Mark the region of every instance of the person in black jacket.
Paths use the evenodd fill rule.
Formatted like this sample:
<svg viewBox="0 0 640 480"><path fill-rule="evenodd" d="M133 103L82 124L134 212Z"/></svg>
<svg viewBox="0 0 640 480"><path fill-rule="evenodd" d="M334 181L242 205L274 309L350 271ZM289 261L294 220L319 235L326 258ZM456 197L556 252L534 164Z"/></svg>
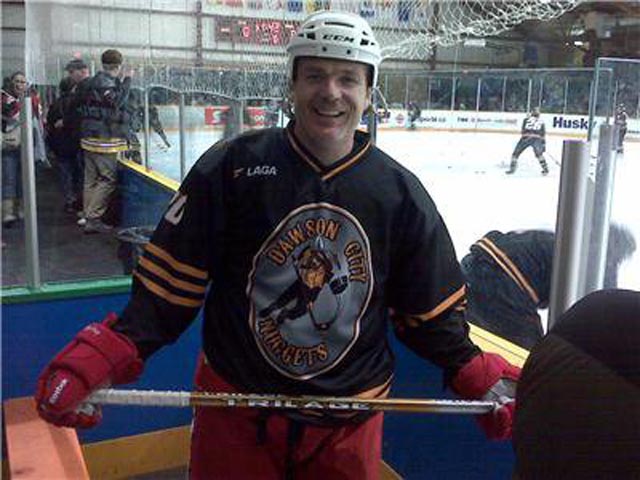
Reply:
<svg viewBox="0 0 640 480"><path fill-rule="evenodd" d="M129 75L120 78L123 60L122 54L118 50L108 49L101 56L103 70L78 85L77 93L74 97L72 108L76 108L81 120L80 129L80 145L83 151L85 165L84 174L83 209L86 220L84 227L84 233L95 233L110 232L111 226L102 221L116 193L117 179L117 162L120 154L128 149L129 114L127 107L131 79Z"/></svg>
<svg viewBox="0 0 640 480"><path fill-rule="evenodd" d="M506 232L490 231L470 247L470 252L461 261L462 272L466 280L469 321L526 349L532 348L544 335L541 319L538 310L547 308L550 296L555 236L552 231L532 230ZM612 224L609 231L606 266L604 274L604 288L615 288L618 282L617 277L619 268L623 261L631 256L636 249L635 239L629 229L619 224Z"/></svg>
<svg viewBox="0 0 640 480"><path fill-rule="evenodd" d="M59 97L52 103L47 112L46 135L46 143L49 151L53 153L54 165L58 173L64 197L64 210L68 213L73 213L82 210L83 168L82 158L79 141L79 126L76 122L70 121L70 117L66 112L75 83L70 75L60 80L59 89Z"/></svg>

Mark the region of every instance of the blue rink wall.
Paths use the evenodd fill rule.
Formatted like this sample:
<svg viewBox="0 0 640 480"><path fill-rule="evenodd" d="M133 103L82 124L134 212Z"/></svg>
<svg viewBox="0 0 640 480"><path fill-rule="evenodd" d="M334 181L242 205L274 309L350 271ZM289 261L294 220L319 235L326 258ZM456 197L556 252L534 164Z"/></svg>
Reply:
<svg viewBox="0 0 640 480"><path fill-rule="evenodd" d="M510 442L488 442L471 416L400 413L387 413L385 417L385 431L383 443L383 459L406 480L439 479L509 479L514 461ZM95 296L6 304L2 305L2 399L33 395L38 375L45 364L86 324L100 320L109 311L120 312L126 303L129 294L96 294ZM197 356L200 349L200 318L188 330L175 344L164 348L148 360L142 380L125 388L165 390L190 390ZM107 406L103 408L105 418L97 428L79 432L81 443L89 443L184 425L191 421L191 409ZM123 195L123 225L128 226L156 224L173 193L171 188L125 167L121 176L121 191ZM396 355L397 369L392 396L398 397L435 398L450 398L450 393L443 391L441 371L415 356L391 335L389 340Z"/></svg>

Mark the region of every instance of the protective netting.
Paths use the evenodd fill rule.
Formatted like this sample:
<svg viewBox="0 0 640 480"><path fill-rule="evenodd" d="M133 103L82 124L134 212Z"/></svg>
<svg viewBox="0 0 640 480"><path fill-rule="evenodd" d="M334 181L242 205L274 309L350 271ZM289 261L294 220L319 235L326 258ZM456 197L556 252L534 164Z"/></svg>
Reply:
<svg viewBox="0 0 640 480"><path fill-rule="evenodd" d="M423 59L429 56L434 46L449 46L460 42L467 38L484 37L500 34L527 20L549 21L572 9L585 0L479 0L404 0L363 1L359 2L334 0L330 8L351 11L368 19L376 31L376 35L383 48L383 57L388 58Z"/></svg>
<svg viewBox="0 0 640 480"><path fill-rule="evenodd" d="M39 83L56 83L63 74L63 67L72 55L81 56L99 70L99 55L105 48L117 48L122 51L129 64L138 68L141 85L159 84L182 90L205 90L236 98L278 97L284 82L285 46L303 18L315 11L325 9L346 11L358 14L370 22L383 49L384 58L398 60L423 60L429 58L435 46L451 46L467 39L497 35L527 20L551 20L587 0L208 0L204 1L190 0L51 0L26 2L27 72L31 79Z"/></svg>

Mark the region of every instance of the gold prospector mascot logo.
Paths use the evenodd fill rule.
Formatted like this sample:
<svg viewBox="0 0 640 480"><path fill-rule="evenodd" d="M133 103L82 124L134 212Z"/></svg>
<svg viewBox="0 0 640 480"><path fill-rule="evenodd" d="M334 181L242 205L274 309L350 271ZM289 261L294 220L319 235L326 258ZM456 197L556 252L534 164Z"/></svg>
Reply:
<svg viewBox="0 0 640 480"><path fill-rule="evenodd" d="M247 291L251 301L250 324L260 350L268 362L284 375L297 379L308 379L327 371L339 363L356 341L360 332L360 321L369 303L373 286L369 241L357 219L344 209L327 203L305 205L291 212L265 241L255 258Z"/></svg>

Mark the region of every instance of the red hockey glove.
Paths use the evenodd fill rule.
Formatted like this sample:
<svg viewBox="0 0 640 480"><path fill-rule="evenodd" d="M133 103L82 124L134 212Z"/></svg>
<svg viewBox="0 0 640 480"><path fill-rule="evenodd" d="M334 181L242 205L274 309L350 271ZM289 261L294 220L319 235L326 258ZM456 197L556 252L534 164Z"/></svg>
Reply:
<svg viewBox="0 0 640 480"><path fill-rule="evenodd" d="M492 412L475 417L488 438L496 440L506 440L511 438L515 406L515 392L521 369L512 365L499 355L491 353L482 353L476 356L459 370L452 382L452 389L463 398L475 400L494 401L500 405Z"/></svg>
<svg viewBox="0 0 640 480"><path fill-rule="evenodd" d="M95 426L101 419L101 411L98 405L82 404L92 391L100 387L133 382L139 377L143 369L143 363L134 344L125 336L110 329L109 326L118 318L111 312L102 323L94 323L87 326L61 351L56 356L40 375L35 396L39 415L45 420L58 426L77 428L87 428Z"/></svg>

